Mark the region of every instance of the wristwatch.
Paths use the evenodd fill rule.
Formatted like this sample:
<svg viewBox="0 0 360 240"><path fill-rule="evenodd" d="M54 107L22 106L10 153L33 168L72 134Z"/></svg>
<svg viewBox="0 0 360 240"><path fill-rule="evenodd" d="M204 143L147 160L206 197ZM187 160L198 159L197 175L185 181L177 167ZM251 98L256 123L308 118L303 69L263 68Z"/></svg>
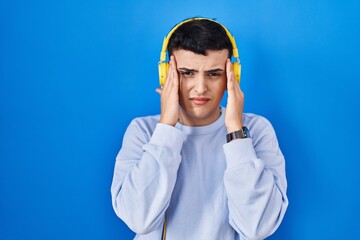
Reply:
<svg viewBox="0 0 360 240"><path fill-rule="evenodd" d="M250 137L249 130L244 125L241 130L235 131L227 134L226 137L227 143L228 143L233 140L236 139L241 139L248 138Z"/></svg>

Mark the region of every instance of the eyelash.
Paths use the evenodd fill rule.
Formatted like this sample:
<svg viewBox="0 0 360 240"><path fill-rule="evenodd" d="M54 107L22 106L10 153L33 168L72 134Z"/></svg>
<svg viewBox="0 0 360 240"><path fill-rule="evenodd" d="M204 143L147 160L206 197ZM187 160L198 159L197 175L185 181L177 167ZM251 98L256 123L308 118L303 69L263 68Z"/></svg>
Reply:
<svg viewBox="0 0 360 240"><path fill-rule="evenodd" d="M208 76L213 77L218 77L222 75L219 73L213 72L215 73L209 73Z"/></svg>
<svg viewBox="0 0 360 240"><path fill-rule="evenodd" d="M190 77L195 75L194 72L187 71L184 71L180 72L182 76L186 77ZM211 77L215 78L216 77L220 77L221 75L221 73L214 72L212 73L208 73L207 76L211 78Z"/></svg>
<svg viewBox="0 0 360 240"><path fill-rule="evenodd" d="M194 74L193 72L187 71L183 71L182 70L181 75L186 77L191 76L195 75Z"/></svg>

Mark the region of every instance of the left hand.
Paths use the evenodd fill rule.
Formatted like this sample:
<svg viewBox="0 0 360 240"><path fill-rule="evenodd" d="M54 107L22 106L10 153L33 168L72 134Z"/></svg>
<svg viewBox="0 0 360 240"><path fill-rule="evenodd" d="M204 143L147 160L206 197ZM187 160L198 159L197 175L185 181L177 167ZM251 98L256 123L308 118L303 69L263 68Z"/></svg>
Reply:
<svg viewBox="0 0 360 240"><path fill-rule="evenodd" d="M244 99L244 95L240 88L240 86L236 80L232 69L230 59L228 59L226 63L227 86L228 95L227 104L225 112L225 123L228 133L233 132L239 130L243 127L242 117L243 113Z"/></svg>

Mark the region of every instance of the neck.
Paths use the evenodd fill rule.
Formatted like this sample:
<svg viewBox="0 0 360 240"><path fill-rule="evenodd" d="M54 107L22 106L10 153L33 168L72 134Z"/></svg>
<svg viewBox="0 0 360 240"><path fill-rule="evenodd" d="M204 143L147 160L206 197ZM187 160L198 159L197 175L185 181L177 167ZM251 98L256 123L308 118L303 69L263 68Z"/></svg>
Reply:
<svg viewBox="0 0 360 240"><path fill-rule="evenodd" d="M182 125L198 127L201 126L205 126L210 124L216 121L221 115L222 114L221 107L219 106L218 110L212 114L211 115L199 116L195 116L194 114L188 113L185 111L180 107L179 111L179 115L178 122L182 124Z"/></svg>

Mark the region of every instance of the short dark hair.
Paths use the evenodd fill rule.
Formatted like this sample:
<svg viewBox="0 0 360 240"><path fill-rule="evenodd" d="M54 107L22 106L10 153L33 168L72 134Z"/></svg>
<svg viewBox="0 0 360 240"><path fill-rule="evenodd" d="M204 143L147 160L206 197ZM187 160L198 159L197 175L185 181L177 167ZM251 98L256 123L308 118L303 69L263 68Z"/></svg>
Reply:
<svg viewBox="0 0 360 240"><path fill-rule="evenodd" d="M177 28L172 35L169 40L168 49L168 55L171 56L174 51L182 49L191 51L198 54L207 55L207 50L220 50L227 49L229 53L229 57L231 57L233 48L230 40L226 33L225 28L218 23L210 20L204 19L195 19L185 23Z"/></svg>

